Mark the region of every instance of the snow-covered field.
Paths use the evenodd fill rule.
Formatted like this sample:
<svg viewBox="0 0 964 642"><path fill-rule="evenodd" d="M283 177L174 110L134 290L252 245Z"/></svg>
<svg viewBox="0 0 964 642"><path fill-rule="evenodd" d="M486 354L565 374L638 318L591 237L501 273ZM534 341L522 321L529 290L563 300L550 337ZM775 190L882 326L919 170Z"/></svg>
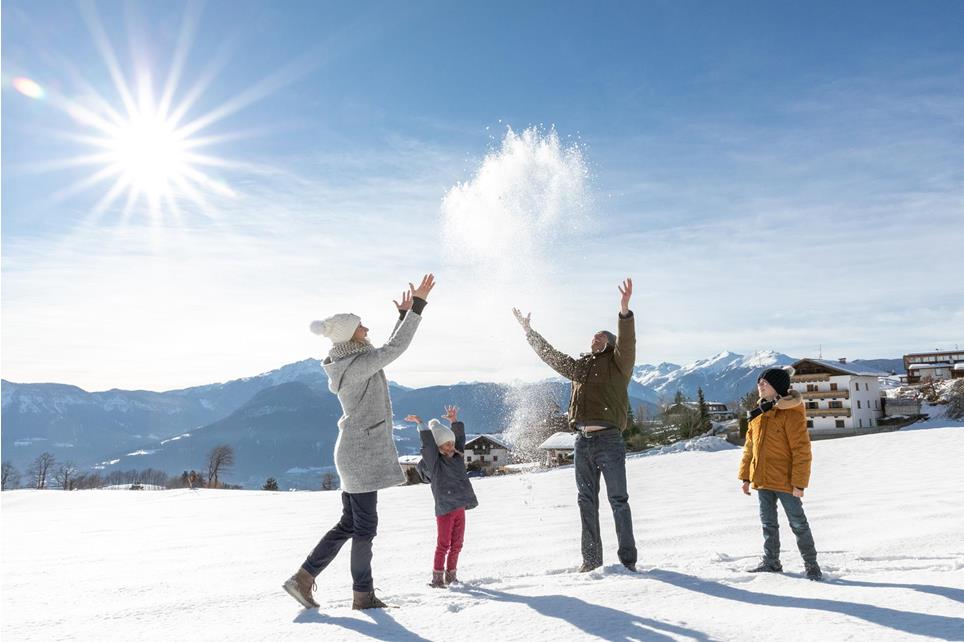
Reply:
<svg viewBox="0 0 964 642"><path fill-rule="evenodd" d="M375 581L380 595L398 609L352 612L347 548L318 580L320 610L303 611L280 587L340 512L339 492L181 491L146 492L18 491L2 493L2 635L4 640L582 640L889 640L930 638L964 640L964 428L940 427L814 442L813 480L804 500L828 581L809 583L782 514L784 576L747 574L762 548L756 498L742 495L735 477L740 450L690 451L630 459L627 463L642 573L630 575L616 561L612 520L604 499L602 513L607 555L604 569L584 575L573 572L579 563L579 523L572 468L473 481L482 505L469 513L459 589L435 590L428 587L435 529L429 487L400 487L381 492L379 534L375 541Z"/></svg>

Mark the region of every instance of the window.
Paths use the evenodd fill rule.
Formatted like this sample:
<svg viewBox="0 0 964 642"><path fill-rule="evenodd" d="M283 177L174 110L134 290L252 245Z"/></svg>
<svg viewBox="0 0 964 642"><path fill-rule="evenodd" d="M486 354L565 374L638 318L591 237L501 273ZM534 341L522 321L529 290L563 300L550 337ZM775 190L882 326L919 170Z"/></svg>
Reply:
<svg viewBox="0 0 964 642"><path fill-rule="evenodd" d="M876 400L874 400L874 409L878 409L878 401Z"/></svg>
<svg viewBox="0 0 964 642"><path fill-rule="evenodd" d="M469 455L466 458L467 463L472 461L472 457L473 456Z"/></svg>
<svg viewBox="0 0 964 642"><path fill-rule="evenodd" d="M828 404L830 408L843 408L843 405L841 401L832 401Z"/></svg>
<svg viewBox="0 0 964 642"><path fill-rule="evenodd" d="M806 404L806 408L809 409L817 409L819 406L817 402L807 402Z"/></svg>
<svg viewBox="0 0 964 642"><path fill-rule="evenodd" d="M831 391L835 391L838 389L838 385L835 383L831 383L830 385L830 389Z"/></svg>
<svg viewBox="0 0 964 642"><path fill-rule="evenodd" d="M861 401L859 400L857 400L857 408L860 409L861 409Z"/></svg>
<svg viewBox="0 0 964 642"><path fill-rule="evenodd" d="M808 429L813 428L813 420L807 420L806 424Z"/></svg>
<svg viewBox="0 0 964 642"><path fill-rule="evenodd" d="M493 456L493 461L496 462L498 461L498 456Z"/></svg>
<svg viewBox="0 0 964 642"><path fill-rule="evenodd" d="M807 391L810 392L815 392L818 390L818 386L815 384L807 384Z"/></svg>
<svg viewBox="0 0 964 642"><path fill-rule="evenodd" d="M845 427L844 422L845 424L844 420L836 420L835 423L836 428L843 428Z"/></svg>
<svg viewBox="0 0 964 642"><path fill-rule="evenodd" d="M862 419L859 419L859 427L863 428L863 424Z"/></svg>
<svg viewBox="0 0 964 642"><path fill-rule="evenodd" d="M865 391L869 391L869 383L866 383L865 381Z"/></svg>

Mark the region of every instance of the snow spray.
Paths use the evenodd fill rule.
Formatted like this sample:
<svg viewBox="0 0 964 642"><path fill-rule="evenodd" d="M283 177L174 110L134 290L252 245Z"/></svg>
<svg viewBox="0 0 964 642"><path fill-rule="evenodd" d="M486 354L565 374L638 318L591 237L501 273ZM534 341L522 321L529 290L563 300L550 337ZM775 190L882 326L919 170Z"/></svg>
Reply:
<svg viewBox="0 0 964 642"><path fill-rule="evenodd" d="M446 263L464 270L473 292L478 293L478 312L486 316L492 339L486 358L504 367L532 362L520 328L509 312L512 305L537 306L544 314L564 301L565 276L581 259L578 250L579 234L588 228L591 199L590 174L581 145L576 141L562 141L554 128L530 127L518 134L508 127L500 146L486 155L472 177L451 187L442 200L442 244ZM507 414L500 427L518 455L527 460L539 459L540 430L551 393L546 386L510 385L505 397ZM547 368L545 377L554 376Z"/></svg>

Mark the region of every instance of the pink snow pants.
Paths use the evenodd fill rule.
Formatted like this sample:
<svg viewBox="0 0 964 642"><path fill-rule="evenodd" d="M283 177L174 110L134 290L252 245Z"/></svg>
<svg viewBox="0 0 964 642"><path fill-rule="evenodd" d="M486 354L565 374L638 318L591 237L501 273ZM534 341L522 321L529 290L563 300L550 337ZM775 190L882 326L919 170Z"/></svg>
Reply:
<svg viewBox="0 0 964 642"><path fill-rule="evenodd" d="M456 570L459 556L463 544L465 525L465 508L460 508L443 515L436 517L438 535L433 570L439 571L446 570Z"/></svg>

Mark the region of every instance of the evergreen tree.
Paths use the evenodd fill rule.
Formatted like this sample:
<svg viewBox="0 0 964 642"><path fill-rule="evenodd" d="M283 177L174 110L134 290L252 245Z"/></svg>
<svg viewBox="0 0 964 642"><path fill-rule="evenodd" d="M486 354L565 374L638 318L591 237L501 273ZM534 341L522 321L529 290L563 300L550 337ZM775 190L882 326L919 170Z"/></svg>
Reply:
<svg viewBox="0 0 964 642"><path fill-rule="evenodd" d="M673 404L675 405L683 404L687 400L685 396L682 391L678 389L675 395Z"/></svg>
<svg viewBox="0 0 964 642"><path fill-rule="evenodd" d="M704 433L712 428L708 406L705 400L704 394L701 387L698 387L698 408L700 427L700 432Z"/></svg>
<svg viewBox="0 0 964 642"><path fill-rule="evenodd" d="M273 491L278 491L279 489L277 482L274 477L269 477L266 481L262 487L262 490Z"/></svg>

